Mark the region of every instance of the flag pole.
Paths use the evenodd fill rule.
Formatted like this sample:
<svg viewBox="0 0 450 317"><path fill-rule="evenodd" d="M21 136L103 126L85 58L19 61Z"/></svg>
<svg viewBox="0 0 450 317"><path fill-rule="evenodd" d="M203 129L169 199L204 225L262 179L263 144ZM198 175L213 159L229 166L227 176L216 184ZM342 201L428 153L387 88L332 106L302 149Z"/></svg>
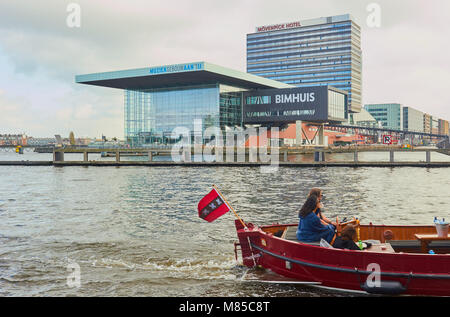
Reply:
<svg viewBox="0 0 450 317"><path fill-rule="evenodd" d="M231 206L222 194L216 185L213 185L213 187L218 193L230 209L245 228L248 228L244 222L239 216L232 206Z"/></svg>

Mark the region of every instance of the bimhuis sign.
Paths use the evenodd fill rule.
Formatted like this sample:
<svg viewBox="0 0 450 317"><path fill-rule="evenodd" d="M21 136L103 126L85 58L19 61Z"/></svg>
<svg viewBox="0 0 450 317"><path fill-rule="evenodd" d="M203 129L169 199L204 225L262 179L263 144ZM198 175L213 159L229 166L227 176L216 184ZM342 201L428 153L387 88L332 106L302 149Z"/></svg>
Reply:
<svg viewBox="0 0 450 317"><path fill-rule="evenodd" d="M269 89L244 92L243 122L249 124L278 123L292 123L296 121L328 121L328 87L306 87L304 88L276 89Z"/></svg>

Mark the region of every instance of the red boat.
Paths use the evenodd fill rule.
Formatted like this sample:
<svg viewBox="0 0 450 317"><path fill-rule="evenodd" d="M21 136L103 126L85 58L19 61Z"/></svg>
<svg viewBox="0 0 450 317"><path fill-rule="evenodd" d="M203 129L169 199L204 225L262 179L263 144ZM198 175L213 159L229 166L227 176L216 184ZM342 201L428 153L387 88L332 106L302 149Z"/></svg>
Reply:
<svg viewBox="0 0 450 317"><path fill-rule="evenodd" d="M373 246L363 251L354 251L323 247L318 243L302 243L296 239L297 224L283 225L278 224L260 227L240 220L235 221L239 243L235 243L235 253L241 249L243 264L248 267L264 267L286 278L314 286L341 290L361 292L373 294L434 296L450 296L450 238L437 238L435 226L407 226L359 225L360 240L371 240ZM429 254L431 248L434 254Z"/></svg>

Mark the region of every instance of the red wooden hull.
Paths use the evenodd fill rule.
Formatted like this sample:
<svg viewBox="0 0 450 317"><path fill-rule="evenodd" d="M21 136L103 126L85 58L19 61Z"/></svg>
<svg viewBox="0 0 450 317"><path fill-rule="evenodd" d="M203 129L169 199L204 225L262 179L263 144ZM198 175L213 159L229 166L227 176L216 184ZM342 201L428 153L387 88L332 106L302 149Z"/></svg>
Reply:
<svg viewBox="0 0 450 317"><path fill-rule="evenodd" d="M295 242L280 238L255 226L248 224L248 228L244 228L240 222L236 220L236 227L244 265L249 267L260 266L285 277L292 278L298 281L320 283L321 286L326 287L351 291L364 291L363 286L369 278L371 282L375 281L372 269L378 266L381 283L400 285L404 290L397 292L405 295L450 296L450 255L446 254L431 255L427 254L399 253L382 253L331 249Z"/></svg>

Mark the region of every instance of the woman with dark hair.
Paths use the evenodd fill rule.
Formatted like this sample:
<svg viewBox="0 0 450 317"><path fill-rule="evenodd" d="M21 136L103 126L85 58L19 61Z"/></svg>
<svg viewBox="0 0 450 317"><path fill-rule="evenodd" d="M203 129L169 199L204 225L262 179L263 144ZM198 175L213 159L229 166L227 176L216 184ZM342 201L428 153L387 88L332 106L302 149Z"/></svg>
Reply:
<svg viewBox="0 0 450 317"><path fill-rule="evenodd" d="M323 214L324 210L324 207L322 202L323 196L323 191L319 188L312 188L310 192L308 197L312 195L314 195L318 197L320 205L318 209L316 210L316 214L320 219L323 224L326 225L332 224L332 225L336 226L336 223L334 223Z"/></svg>
<svg viewBox="0 0 450 317"><path fill-rule="evenodd" d="M300 210L299 214L300 220L297 231L297 240L304 242L319 242L322 238L328 242L328 243L333 244L336 237L335 230L335 226L330 224L328 225L324 225L316 214L317 209L320 208L320 201L316 195L310 195Z"/></svg>

